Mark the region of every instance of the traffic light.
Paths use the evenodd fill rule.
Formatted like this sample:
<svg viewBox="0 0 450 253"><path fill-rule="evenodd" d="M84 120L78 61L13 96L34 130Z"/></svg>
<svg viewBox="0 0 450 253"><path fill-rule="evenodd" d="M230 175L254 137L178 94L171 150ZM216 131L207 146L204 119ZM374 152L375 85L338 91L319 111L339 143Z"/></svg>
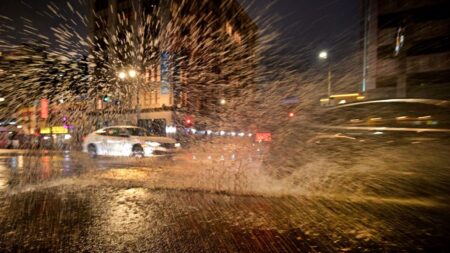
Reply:
<svg viewBox="0 0 450 253"><path fill-rule="evenodd" d="M193 122L192 118L188 118L190 117L186 118L185 118L184 122L186 127L192 127L193 123Z"/></svg>
<svg viewBox="0 0 450 253"><path fill-rule="evenodd" d="M110 97L108 95L104 95L102 100L104 101L102 102L110 102Z"/></svg>

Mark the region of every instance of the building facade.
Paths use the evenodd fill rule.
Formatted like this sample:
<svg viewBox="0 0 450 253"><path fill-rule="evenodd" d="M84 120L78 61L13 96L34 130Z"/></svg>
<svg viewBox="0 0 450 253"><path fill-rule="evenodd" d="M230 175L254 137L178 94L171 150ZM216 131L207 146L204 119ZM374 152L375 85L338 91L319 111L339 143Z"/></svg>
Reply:
<svg viewBox="0 0 450 253"><path fill-rule="evenodd" d="M237 97L246 86L253 81L253 70L256 63L255 49L257 28L250 18L235 0L191 0L187 1L177 0L166 1L152 0L133 1L129 0L96 0L90 2L92 11L89 20L89 34L92 45L90 59L93 63L90 70L96 91L96 115L100 121L99 125L122 124L135 124L162 132L169 128L183 124L189 117L189 124L211 121L217 114L224 102Z"/></svg>
<svg viewBox="0 0 450 253"><path fill-rule="evenodd" d="M37 42L31 41L31 43L13 46L7 51L3 51L0 57L0 98L0 128L7 128L10 133L9 138L15 138L20 139L20 145L27 148L34 146L48 147L71 141L72 137L78 141L84 130L89 131L89 123L83 115L89 108L92 103L86 103L87 91L86 85L87 73L87 65L83 57L72 59L61 58L61 55L50 52L47 47L41 45Z"/></svg>
<svg viewBox="0 0 450 253"><path fill-rule="evenodd" d="M450 98L450 11L450 3L444 0L367 0L365 2L367 24L365 24L366 32L365 40L366 44L365 62L366 78L365 89L367 98L396 97Z"/></svg>

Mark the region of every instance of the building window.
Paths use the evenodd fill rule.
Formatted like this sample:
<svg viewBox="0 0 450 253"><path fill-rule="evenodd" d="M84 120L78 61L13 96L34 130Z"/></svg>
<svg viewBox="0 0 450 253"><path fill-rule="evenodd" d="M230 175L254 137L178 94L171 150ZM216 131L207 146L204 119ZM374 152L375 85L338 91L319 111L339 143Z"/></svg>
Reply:
<svg viewBox="0 0 450 253"><path fill-rule="evenodd" d="M436 20L441 20L450 18L450 4L440 4L442 5L437 5L424 7L417 9L412 16L413 21L418 22L424 22Z"/></svg>
<svg viewBox="0 0 450 253"><path fill-rule="evenodd" d="M396 87L397 85L397 77L395 76L392 76L388 77L383 77L377 78L376 84L376 88L385 88Z"/></svg>
<svg viewBox="0 0 450 253"><path fill-rule="evenodd" d="M144 82L147 83L150 81L150 70L147 69L145 72L145 77Z"/></svg>
<svg viewBox="0 0 450 253"><path fill-rule="evenodd" d="M153 100L155 105L158 105L159 103L159 95L158 91L153 91L152 94L153 92L153 96L154 100Z"/></svg>
<svg viewBox="0 0 450 253"><path fill-rule="evenodd" d="M438 86L445 86L450 87L450 70L446 70L442 71L436 71L420 73L416 73L408 75L407 80L409 86L421 87Z"/></svg>
<svg viewBox="0 0 450 253"><path fill-rule="evenodd" d="M165 132L167 124L165 119L154 119L152 123L151 131L154 135L165 136L166 132Z"/></svg>
<svg viewBox="0 0 450 253"><path fill-rule="evenodd" d="M188 105L188 96L187 92L181 92L181 104L184 108L185 107Z"/></svg>
<svg viewBox="0 0 450 253"><path fill-rule="evenodd" d="M387 45L385 46L381 46L377 48L377 57L380 59L384 59L393 58L394 56L394 52L395 46L393 45Z"/></svg>
<svg viewBox="0 0 450 253"><path fill-rule="evenodd" d="M139 119L141 120L138 120L138 127L141 127L147 129L149 131L151 130L152 122L152 120L143 119Z"/></svg>
<svg viewBox="0 0 450 253"><path fill-rule="evenodd" d="M158 67L154 65L152 68L152 78L153 82L157 82L158 80L159 73L159 69Z"/></svg>
<svg viewBox="0 0 450 253"><path fill-rule="evenodd" d="M397 27L401 25L403 22L405 18L405 13L394 13L390 14L386 14L378 16L378 28L380 29Z"/></svg>
<svg viewBox="0 0 450 253"><path fill-rule="evenodd" d="M450 37L448 36L443 36L441 37L424 40L417 41L408 49L407 53L409 56L413 56L427 54L432 54L445 52L449 52L450 50Z"/></svg>
<svg viewBox="0 0 450 253"><path fill-rule="evenodd" d="M148 131L153 135L158 136L165 136L165 131L167 123L166 124L166 119L142 119L138 120L138 126L144 128Z"/></svg>
<svg viewBox="0 0 450 253"><path fill-rule="evenodd" d="M150 106L151 104L151 92L146 91L145 94L145 104L146 106Z"/></svg>
<svg viewBox="0 0 450 253"><path fill-rule="evenodd" d="M157 65L156 70L156 74L155 79L156 77L156 82L160 82L161 80L161 70L160 65Z"/></svg>

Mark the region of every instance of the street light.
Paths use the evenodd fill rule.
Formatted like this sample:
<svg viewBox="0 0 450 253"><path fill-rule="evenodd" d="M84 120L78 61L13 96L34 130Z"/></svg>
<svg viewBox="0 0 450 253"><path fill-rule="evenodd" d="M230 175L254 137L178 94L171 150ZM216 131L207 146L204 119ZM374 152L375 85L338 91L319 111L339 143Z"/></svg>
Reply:
<svg viewBox="0 0 450 253"><path fill-rule="evenodd" d="M118 73L118 77L123 80L124 79L126 78L126 73L122 71Z"/></svg>
<svg viewBox="0 0 450 253"><path fill-rule="evenodd" d="M327 51L323 50L321 52L320 50L318 57L322 60L327 60L328 76L328 97L332 96L331 95L331 74L330 61L328 59L328 55Z"/></svg>
<svg viewBox="0 0 450 253"><path fill-rule="evenodd" d="M128 77L133 78L135 78L137 75L137 71L133 69L131 69L127 72L123 71L121 71L118 73L118 77L123 80L124 79Z"/></svg>
<svg viewBox="0 0 450 253"><path fill-rule="evenodd" d="M328 56L327 51L321 51L319 54L319 58L322 59L327 59Z"/></svg>
<svg viewBox="0 0 450 253"><path fill-rule="evenodd" d="M137 73L134 69L130 70L128 72L129 77L133 78L136 77Z"/></svg>
<svg viewBox="0 0 450 253"><path fill-rule="evenodd" d="M132 79L138 78L137 77L137 71L134 69L129 69L128 72L122 71L121 70L118 74L118 77L122 80L126 79L128 77ZM137 87L136 90L136 113L137 123L139 126L140 114L139 90ZM106 97L108 97L108 101L105 101L105 97L104 100L105 102L109 102L109 96ZM134 81L133 84L136 84Z"/></svg>
<svg viewBox="0 0 450 253"><path fill-rule="evenodd" d="M139 91L139 87L136 87L136 113L137 125L139 125L140 115L140 110L141 110L140 106ZM137 71L133 69L130 69L128 72L128 76L133 79L135 79L137 76ZM134 85L136 85L136 82L133 82Z"/></svg>
<svg viewBox="0 0 450 253"><path fill-rule="evenodd" d="M221 105L225 105L226 104L226 100L225 99L221 99L220 102Z"/></svg>

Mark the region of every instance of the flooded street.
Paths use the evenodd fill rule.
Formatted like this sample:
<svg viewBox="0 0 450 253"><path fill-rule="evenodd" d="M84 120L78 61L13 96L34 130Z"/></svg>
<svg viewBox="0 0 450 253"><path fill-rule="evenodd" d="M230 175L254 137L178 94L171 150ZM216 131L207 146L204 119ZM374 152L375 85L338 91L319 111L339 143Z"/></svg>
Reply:
<svg viewBox="0 0 450 253"><path fill-rule="evenodd" d="M338 1L260 0L2 0L0 6L0 253L31 252L193 252L450 252L450 11L450 0L360 0Z"/></svg>
<svg viewBox="0 0 450 253"><path fill-rule="evenodd" d="M240 180L237 172L228 171L232 166L221 167L221 182L215 180L213 166L205 162L168 161L159 159L127 160L101 158L96 160L81 159L77 153L37 153L25 155L21 152L2 151L0 163L0 252L269 252L353 252L418 251L429 252L444 251L449 246L445 240L449 235L449 207L446 203L418 199L372 198L360 199L327 195L306 196L287 194L246 193L251 187L251 173L245 173L247 180Z"/></svg>

